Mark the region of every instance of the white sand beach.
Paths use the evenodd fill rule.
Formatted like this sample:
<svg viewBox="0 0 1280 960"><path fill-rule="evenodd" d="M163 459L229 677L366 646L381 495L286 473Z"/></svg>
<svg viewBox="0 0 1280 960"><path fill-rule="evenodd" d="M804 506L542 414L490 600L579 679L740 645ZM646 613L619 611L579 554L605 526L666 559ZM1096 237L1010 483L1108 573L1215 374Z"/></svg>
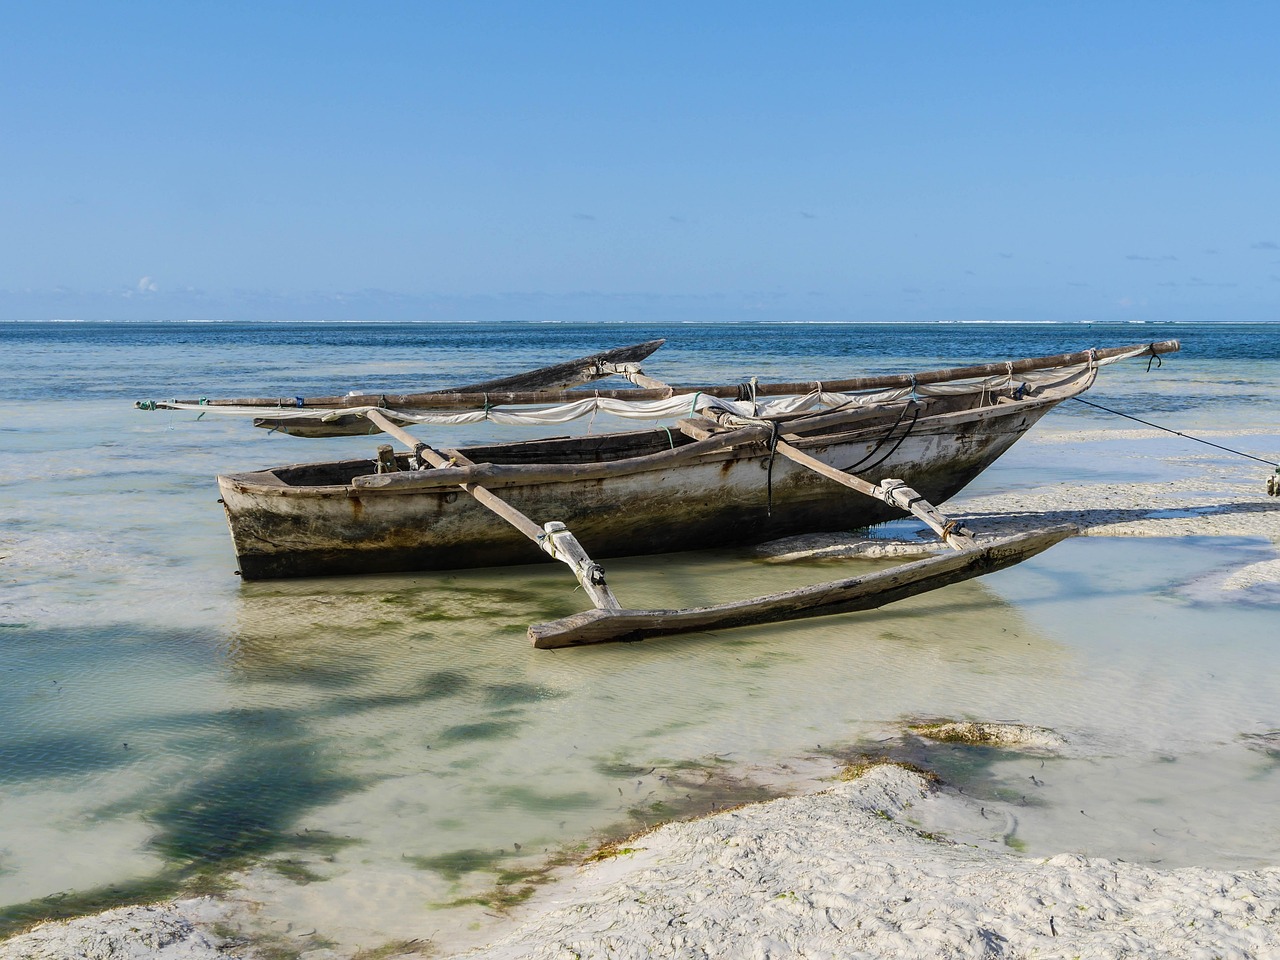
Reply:
<svg viewBox="0 0 1280 960"><path fill-rule="evenodd" d="M1068 854L1033 861L1003 853L1001 834L1010 815L934 789L926 779L901 767L882 765L816 794L759 804L690 823L673 824L631 842L609 861L587 867L544 908L509 936L467 957L506 960L527 957L928 957L1264 957L1280 952L1280 869L1237 873L1200 869L1165 870Z"/></svg>
<svg viewBox="0 0 1280 960"><path fill-rule="evenodd" d="M515 960L519 958L870 957L906 958L1077 957L1257 958L1280 955L1280 869L1229 871L1195 868L1170 870L1068 853L1041 859L1020 858L1003 845L1016 811L978 802L939 788L918 772L883 763L809 794L746 806L691 822L673 823L611 847L601 858L568 872L514 917L514 928L489 945L460 954L473 960ZM211 960L260 956L253 947L213 932L227 908L206 899L116 910L64 924L47 924L0 946L4 960ZM430 944L403 944L372 955L383 958L422 956ZM343 954L323 948L295 951L300 960L331 960ZM991 728L1006 743L1017 739L1017 727Z"/></svg>

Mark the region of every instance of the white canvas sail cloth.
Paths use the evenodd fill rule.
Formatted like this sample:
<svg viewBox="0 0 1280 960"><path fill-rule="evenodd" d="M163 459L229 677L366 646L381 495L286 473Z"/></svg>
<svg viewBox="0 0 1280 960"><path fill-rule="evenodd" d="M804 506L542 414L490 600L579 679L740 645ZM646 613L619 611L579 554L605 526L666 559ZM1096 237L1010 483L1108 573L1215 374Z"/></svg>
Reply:
<svg viewBox="0 0 1280 960"><path fill-rule="evenodd" d="M692 392L657 400L637 401L591 396L568 403L543 407L489 406L480 409L451 412L406 411L372 405L335 408L308 408L214 405L174 401L155 401L154 408L226 415L268 418L272 421L325 421L348 416L361 416L376 409L402 422L450 426L471 425L487 421L508 425L556 425L599 414L644 421L671 420L699 413L720 412L746 419L774 418L857 407L871 407L892 403L914 396L940 396L1014 389L1020 384L1036 390L1094 378L1098 367L1142 355L1149 349L1144 346L1123 354L1077 365L974 380L912 386L867 393L840 393L817 390L801 395L751 400L733 400Z"/></svg>

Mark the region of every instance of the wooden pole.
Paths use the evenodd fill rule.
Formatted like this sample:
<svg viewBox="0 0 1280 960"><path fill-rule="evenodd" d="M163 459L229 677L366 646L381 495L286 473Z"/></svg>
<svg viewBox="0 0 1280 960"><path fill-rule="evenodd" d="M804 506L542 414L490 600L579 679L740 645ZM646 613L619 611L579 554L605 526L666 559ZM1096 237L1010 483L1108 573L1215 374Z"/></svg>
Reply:
<svg viewBox="0 0 1280 960"><path fill-rule="evenodd" d="M810 470L865 495L882 501L917 516L935 531L947 545L958 551L974 548L977 542L957 523L948 519L930 503L901 480L887 479L877 485L827 464L780 439L773 447L777 453ZM685 419L677 422L677 427L684 433L701 442L727 429L713 420Z"/></svg>
<svg viewBox="0 0 1280 960"><path fill-rule="evenodd" d="M804 395L820 388L829 392L851 392L947 382L1074 365L1117 357L1138 349L1152 356L1180 350L1179 340L1170 340L1146 344L1141 344L915 373L803 382L756 384L755 396ZM588 394L583 391L549 390L525 391L435 392L398 395L366 395L308 398L249 398L201 401L212 406L227 405L295 408L351 408L371 405L403 409L474 409L488 406L567 403L584 399ZM599 390L589 394L602 398L638 401L668 399L671 387L653 389ZM735 400L742 394L743 384L677 387L679 391ZM163 409L163 401L155 405Z"/></svg>
<svg viewBox="0 0 1280 960"><path fill-rule="evenodd" d="M547 554L569 566L582 587L597 609L620 609L621 605L606 583L603 568L594 562L563 523L552 521L542 527L484 487L473 483L459 483L460 487L482 505L509 523L532 541ZM474 464L456 451L447 457L405 431L380 412L375 410L365 413L366 417L381 429L407 445L419 459L438 467L448 466L452 462L466 466Z"/></svg>
<svg viewBox="0 0 1280 960"><path fill-rule="evenodd" d="M958 551L972 549L977 542L955 522L950 520L914 490L899 479L887 479L875 484L831 466L780 440L776 445L777 453L840 484L913 514L923 521L939 535L947 545Z"/></svg>

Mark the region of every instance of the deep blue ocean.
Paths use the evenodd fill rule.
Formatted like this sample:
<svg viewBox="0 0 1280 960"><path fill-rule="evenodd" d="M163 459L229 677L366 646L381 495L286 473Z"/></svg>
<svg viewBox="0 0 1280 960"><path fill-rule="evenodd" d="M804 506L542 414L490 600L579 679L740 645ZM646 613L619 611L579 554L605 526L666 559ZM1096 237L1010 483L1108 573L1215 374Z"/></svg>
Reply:
<svg viewBox="0 0 1280 960"><path fill-rule="evenodd" d="M386 362L378 385L396 391L447 385L425 361L447 362L448 373L462 380L481 379L508 368L551 362L627 343L666 337L668 344L648 362L654 368L673 366L696 383L698 371L734 371L746 378L764 369L787 372L787 379L845 376L957 365L1053 354L1085 348L1178 339L1184 362L1280 360L1280 324L1200 323L964 323L802 324L764 323L596 324L301 322L0 322L0 356L8 374L0 382L0 400L83 399L120 395L167 396L196 389L278 388L283 396L333 391L346 383L315 372L342 358L363 369ZM166 368L152 365L161 356L174 361Z"/></svg>

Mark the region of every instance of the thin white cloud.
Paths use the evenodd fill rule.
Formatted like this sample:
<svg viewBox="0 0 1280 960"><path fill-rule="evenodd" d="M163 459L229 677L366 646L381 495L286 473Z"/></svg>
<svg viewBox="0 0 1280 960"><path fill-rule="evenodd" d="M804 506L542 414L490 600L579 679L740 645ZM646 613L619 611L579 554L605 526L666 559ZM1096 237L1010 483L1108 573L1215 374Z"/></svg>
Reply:
<svg viewBox="0 0 1280 960"><path fill-rule="evenodd" d="M138 281L136 287L137 291L144 294L158 292L159 287L153 278L149 276L143 276Z"/></svg>

